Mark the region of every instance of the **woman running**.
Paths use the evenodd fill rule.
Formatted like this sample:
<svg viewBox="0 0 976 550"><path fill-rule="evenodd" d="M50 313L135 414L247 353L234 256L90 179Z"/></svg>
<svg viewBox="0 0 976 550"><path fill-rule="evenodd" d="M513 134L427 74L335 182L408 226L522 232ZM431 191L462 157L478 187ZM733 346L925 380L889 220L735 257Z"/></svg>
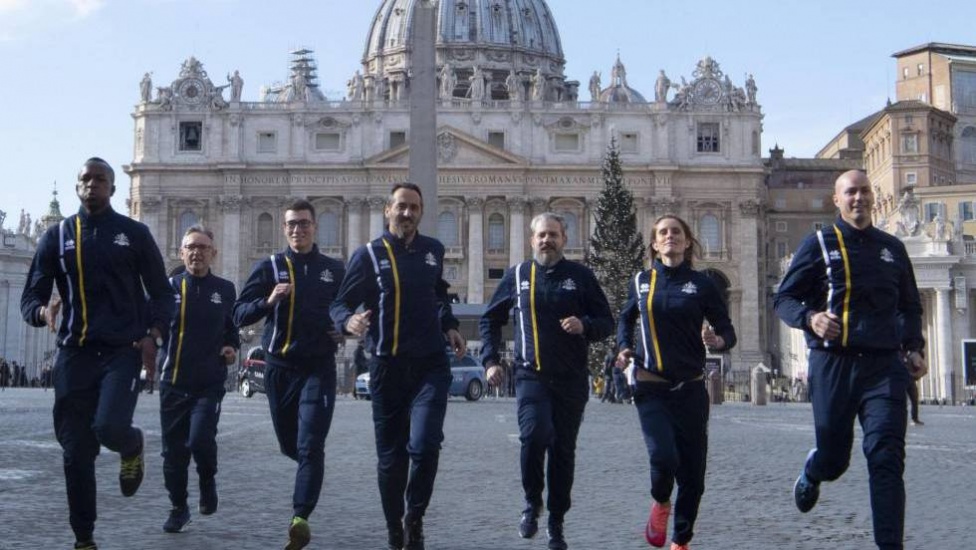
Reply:
<svg viewBox="0 0 976 550"><path fill-rule="evenodd" d="M678 486L674 507L674 531L671 550L688 550L703 491L707 451L707 429L709 402L704 381L706 347L716 352L728 350L736 344L736 338L723 297L710 279L692 268L693 256L699 246L686 221L668 214L656 220L651 247L652 269L635 274L619 320L617 340L619 365L626 365L631 358L635 364L635 386L634 398L650 460L652 505L644 536L651 546L661 547L666 543L668 522L672 509L671 494L676 481ZM635 325L639 324L635 340Z"/></svg>

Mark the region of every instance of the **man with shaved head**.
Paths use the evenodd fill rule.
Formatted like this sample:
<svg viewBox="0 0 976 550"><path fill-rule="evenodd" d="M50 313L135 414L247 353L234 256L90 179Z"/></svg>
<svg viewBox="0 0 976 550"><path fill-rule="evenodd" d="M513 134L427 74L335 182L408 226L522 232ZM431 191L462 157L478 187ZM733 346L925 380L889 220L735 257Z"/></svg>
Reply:
<svg viewBox="0 0 976 550"><path fill-rule="evenodd" d="M872 226L871 218L874 199L871 183L864 173L855 169L842 174L836 181L833 199L840 213L835 223L806 238L798 249L775 297L775 311L787 325L804 331L809 349L809 384L815 424L816 446L809 454L794 487L795 504L801 512L809 512L818 501L820 482L837 480L848 468L854 435L854 419L859 418L863 432L863 449L868 465L875 543L882 550L903 550L905 495L903 476L905 455L906 393L908 386L927 372L922 352L925 343L921 331L922 307L910 259L901 240Z"/></svg>
<svg viewBox="0 0 976 550"><path fill-rule="evenodd" d="M54 284L64 301L64 311L57 329L58 352L53 373L55 396L53 413L56 438L62 447L70 523L76 537L76 550L98 550L93 538L96 511L95 460L102 446L121 455L119 480L122 496L133 496L142 482L144 470L144 432L131 424L139 390L140 369L145 367L151 379L158 350L167 332L175 306L159 249L146 226L112 210L110 201L115 192L114 171L105 160L95 157L86 160L79 173L76 189L81 205L78 213L49 228L39 240L21 302L22 316L31 326L56 328L60 302L50 302Z"/></svg>

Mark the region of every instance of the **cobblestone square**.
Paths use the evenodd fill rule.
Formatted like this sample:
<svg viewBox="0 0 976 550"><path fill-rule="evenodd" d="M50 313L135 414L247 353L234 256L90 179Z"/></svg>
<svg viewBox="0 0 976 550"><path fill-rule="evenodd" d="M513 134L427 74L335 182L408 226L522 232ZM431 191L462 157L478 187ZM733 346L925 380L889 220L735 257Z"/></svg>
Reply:
<svg viewBox="0 0 976 550"><path fill-rule="evenodd" d="M811 514L802 515L793 508L791 485L813 440L810 405L772 404L766 407L727 404L712 408L707 484L693 546L696 550L762 548L811 550L873 548L865 464L857 438L849 472L838 482L823 485L821 501ZM117 489L118 455L104 451L97 462L99 514L95 535L100 549L206 550L283 548L295 465L277 451L264 395L248 399L230 393L224 401L220 435L220 510L212 517L196 514L196 473L190 474L193 521L186 532L172 535L160 529L170 507L162 483L157 395L141 395L135 420L147 433L147 476L138 495L126 500ZM546 547L544 534L526 542L515 531L522 498L518 470L518 443L514 399L486 399L473 403L451 399L439 477L425 523L428 550L542 550ZM579 438L574 505L566 520L567 539L573 549L625 550L647 548L641 536L650 498L647 459L633 407L590 402ZM70 548L73 537L69 529L59 446L54 437L51 418L53 391L10 389L0 394L0 549ZM925 426L908 428L907 497L906 549L972 549L971 509L976 468L976 408L927 406L921 411ZM321 501L311 520L314 549L356 550L385 548L385 532L376 484L370 403L340 396L326 448L326 478Z"/></svg>

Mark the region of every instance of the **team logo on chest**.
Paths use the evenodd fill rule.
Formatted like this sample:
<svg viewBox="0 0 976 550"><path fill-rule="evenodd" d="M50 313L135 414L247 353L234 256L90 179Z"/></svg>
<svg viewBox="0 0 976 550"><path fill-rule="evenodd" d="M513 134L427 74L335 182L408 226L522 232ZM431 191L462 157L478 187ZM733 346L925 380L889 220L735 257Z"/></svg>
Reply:
<svg viewBox="0 0 976 550"><path fill-rule="evenodd" d="M895 260L893 255L889 249L885 248L881 250L880 259L887 263L894 263Z"/></svg>
<svg viewBox="0 0 976 550"><path fill-rule="evenodd" d="M288 281L289 279L289 273L286 271L282 271L278 272L278 279L282 281Z"/></svg>
<svg viewBox="0 0 976 550"><path fill-rule="evenodd" d="M114 244L120 246L126 247L130 246L130 241L126 234L120 233L114 237Z"/></svg>
<svg viewBox="0 0 976 550"><path fill-rule="evenodd" d="M182 296L180 294L175 294L174 296L176 306L177 305L181 304L182 300Z"/></svg>
<svg viewBox="0 0 976 550"><path fill-rule="evenodd" d="M520 291L528 291L530 288L530 282L528 281L522 281L520 284Z"/></svg>
<svg viewBox="0 0 976 550"><path fill-rule="evenodd" d="M842 255L840 251L836 250L832 250L829 254L829 258L833 261L839 261L842 259Z"/></svg>
<svg viewBox="0 0 976 550"><path fill-rule="evenodd" d="M322 272L320 276L320 280L325 283L334 283L334 276L331 270L326 269Z"/></svg>
<svg viewBox="0 0 976 550"><path fill-rule="evenodd" d="M65 251L72 250L76 249L75 248L75 242L73 239L69 239L65 241L65 246L64 244Z"/></svg>
<svg viewBox="0 0 976 550"><path fill-rule="evenodd" d="M215 292L211 295L210 301L214 304L222 304L222 299L221 295L217 292Z"/></svg>
<svg viewBox="0 0 976 550"><path fill-rule="evenodd" d="M561 283L560 288L567 291L575 291L577 288L575 281L571 279L567 279Z"/></svg>
<svg viewBox="0 0 976 550"><path fill-rule="evenodd" d="M381 269L385 269L387 270L391 269L391 264L389 260L387 259L381 259L379 263Z"/></svg>
<svg viewBox="0 0 976 550"><path fill-rule="evenodd" d="M681 292L690 295L698 294L697 293L698 290L696 285L692 282L688 282L682 287Z"/></svg>
<svg viewBox="0 0 976 550"><path fill-rule="evenodd" d="M425 257L425 263L430 266L434 267L438 266L436 258L433 253L429 252L428 252Z"/></svg>
<svg viewBox="0 0 976 550"><path fill-rule="evenodd" d="M650 292L650 285L647 283L642 283L639 288L639 292L642 294L646 294Z"/></svg>

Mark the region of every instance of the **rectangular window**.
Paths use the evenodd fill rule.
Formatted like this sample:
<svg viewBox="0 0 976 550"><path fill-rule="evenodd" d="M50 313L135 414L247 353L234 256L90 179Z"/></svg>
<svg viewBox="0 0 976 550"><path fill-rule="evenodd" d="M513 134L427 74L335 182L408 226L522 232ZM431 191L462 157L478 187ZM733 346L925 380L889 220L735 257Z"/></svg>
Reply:
<svg viewBox="0 0 976 550"><path fill-rule="evenodd" d="M787 208L787 200L784 198L776 198L774 202L774 207L781 210Z"/></svg>
<svg viewBox="0 0 976 550"><path fill-rule="evenodd" d="M555 150L561 152L575 152L579 151L579 134L556 134L554 144Z"/></svg>
<svg viewBox="0 0 976 550"><path fill-rule="evenodd" d="M906 126L910 126L913 124L914 120L912 115L907 115L904 120Z"/></svg>
<svg viewBox="0 0 976 550"><path fill-rule="evenodd" d="M389 147L391 149L398 147L406 143L406 131L392 131L389 135L390 142Z"/></svg>
<svg viewBox="0 0 976 550"><path fill-rule="evenodd" d="M779 259L785 258L788 254L788 243L784 241L778 241L776 244L776 257Z"/></svg>
<svg viewBox="0 0 976 550"><path fill-rule="evenodd" d="M776 232L787 232L788 230L788 223L785 221L776 221L775 226Z"/></svg>
<svg viewBox="0 0 976 550"><path fill-rule="evenodd" d="M909 68L907 67L903 67L902 73L903 77L903 81L905 79L908 79L909 75Z"/></svg>
<svg viewBox="0 0 976 550"><path fill-rule="evenodd" d="M720 127L719 123L710 122L708 123L699 123L697 137L697 151L701 153L716 153L720 152L720 144L719 137Z"/></svg>
<svg viewBox="0 0 976 550"><path fill-rule="evenodd" d="M917 172L907 172L905 175L905 185L917 185Z"/></svg>
<svg viewBox="0 0 976 550"><path fill-rule="evenodd" d="M813 198L815 199L811 199L810 204L811 209L813 209L818 210L823 208L823 206L824 202L822 198Z"/></svg>
<svg viewBox="0 0 976 550"><path fill-rule="evenodd" d="M259 132L257 138L257 153L276 153L276 132Z"/></svg>
<svg viewBox="0 0 976 550"><path fill-rule="evenodd" d="M488 132L488 143L493 146L500 149L505 149L505 132Z"/></svg>
<svg viewBox="0 0 976 550"><path fill-rule="evenodd" d="M501 268L488 268L488 280L500 280L504 277L505 269Z"/></svg>
<svg viewBox="0 0 976 550"><path fill-rule="evenodd" d="M633 154L638 152L638 133L620 133L620 153L629 153Z"/></svg>
<svg viewBox="0 0 976 550"><path fill-rule="evenodd" d="M458 265L445 265L443 273L445 281L454 281L458 280Z"/></svg>
<svg viewBox="0 0 976 550"><path fill-rule="evenodd" d="M917 134L910 134L902 136L902 153L918 153L918 138Z"/></svg>
<svg viewBox="0 0 976 550"><path fill-rule="evenodd" d="M202 122L198 121L179 122L179 151L202 151Z"/></svg>
<svg viewBox="0 0 976 550"><path fill-rule="evenodd" d="M974 220L974 202L965 201L960 203L959 204L959 214L960 220L965 221L970 221Z"/></svg>
<svg viewBox="0 0 976 550"><path fill-rule="evenodd" d="M932 202L930 203L925 203L924 207L925 213L925 222L930 222L934 221L935 217L941 214L943 205L940 203Z"/></svg>
<svg viewBox="0 0 976 550"><path fill-rule="evenodd" d="M341 136L339 133L331 132L315 133L315 149L319 151L338 151L341 147Z"/></svg>
<svg viewBox="0 0 976 550"><path fill-rule="evenodd" d="M920 63L918 64L917 65L917 75L919 76L923 76L924 74L924 64Z"/></svg>

